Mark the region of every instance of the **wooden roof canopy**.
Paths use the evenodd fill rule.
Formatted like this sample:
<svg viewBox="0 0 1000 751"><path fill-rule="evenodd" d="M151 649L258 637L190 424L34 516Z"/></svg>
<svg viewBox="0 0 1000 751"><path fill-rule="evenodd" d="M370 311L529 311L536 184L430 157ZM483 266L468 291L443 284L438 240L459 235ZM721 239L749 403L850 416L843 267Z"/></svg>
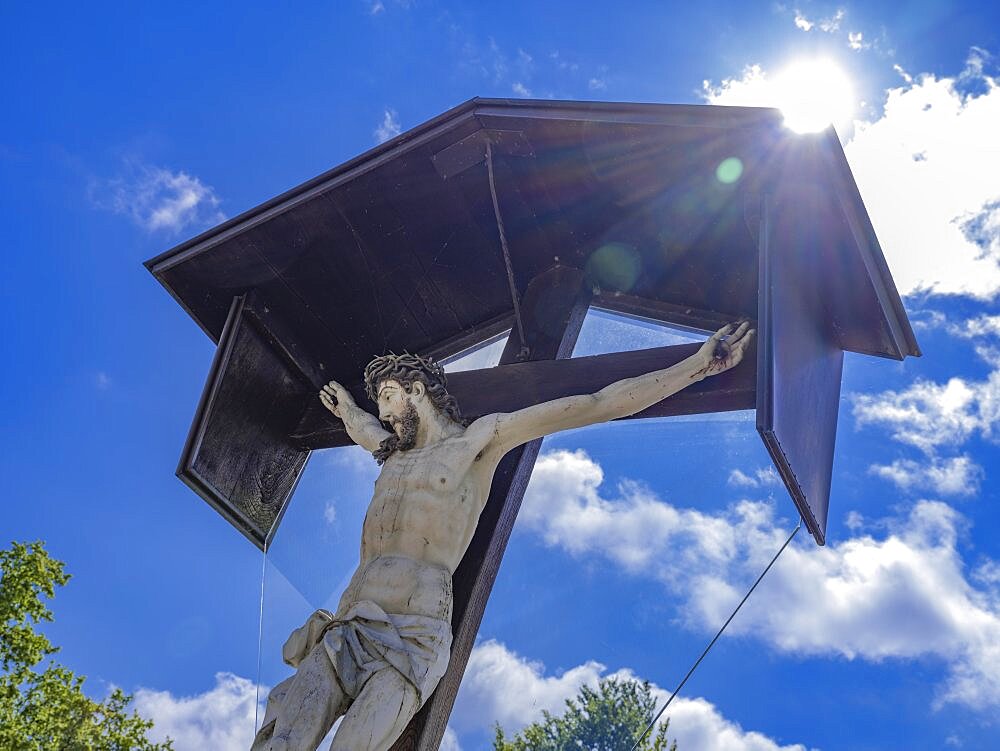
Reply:
<svg viewBox="0 0 1000 751"><path fill-rule="evenodd" d="M649 415L756 408L759 430L809 529L821 544L824 540L843 350L898 359L920 353L835 132L799 136L784 128L777 110L705 106L473 99L147 262L146 266L220 347L177 474L260 547L273 535L311 449L350 443L339 421L321 409L315 393L331 377L347 385L363 406L362 369L372 357L392 350L446 357L513 326L514 308L488 180L485 145L490 144L497 193L526 334L527 356L507 356L499 368L452 375L450 386L469 417L603 385L617 378L664 366L690 352L683 347L567 360L566 326L581 303L706 331L741 317L758 321L757 360L704 382L645 412Z"/></svg>

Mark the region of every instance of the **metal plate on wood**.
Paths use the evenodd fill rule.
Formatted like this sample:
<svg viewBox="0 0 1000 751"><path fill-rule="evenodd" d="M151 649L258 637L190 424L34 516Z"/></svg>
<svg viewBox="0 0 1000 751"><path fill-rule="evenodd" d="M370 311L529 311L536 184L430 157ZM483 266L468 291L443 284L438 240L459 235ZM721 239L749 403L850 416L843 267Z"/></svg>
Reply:
<svg viewBox="0 0 1000 751"><path fill-rule="evenodd" d="M250 295L234 298L193 424L178 467L176 475L259 547L263 548L273 533L305 465L309 452L295 445L288 439L312 394L300 372L278 351L256 313Z"/></svg>
<svg viewBox="0 0 1000 751"><path fill-rule="evenodd" d="M439 175L446 179L484 161L486 157L486 143L491 144L494 153L515 156L529 157L534 155L532 148L522 132L502 130L487 130L483 129L473 133L432 156L432 161Z"/></svg>
<svg viewBox="0 0 1000 751"><path fill-rule="evenodd" d="M760 219L761 232L757 396L757 428L810 533L821 546L825 543L843 361L843 354L832 333L820 290L822 279L817 269L808 267L821 264L823 258L809 249L809 234L802 231L809 222L808 212L792 212L773 207L766 196Z"/></svg>

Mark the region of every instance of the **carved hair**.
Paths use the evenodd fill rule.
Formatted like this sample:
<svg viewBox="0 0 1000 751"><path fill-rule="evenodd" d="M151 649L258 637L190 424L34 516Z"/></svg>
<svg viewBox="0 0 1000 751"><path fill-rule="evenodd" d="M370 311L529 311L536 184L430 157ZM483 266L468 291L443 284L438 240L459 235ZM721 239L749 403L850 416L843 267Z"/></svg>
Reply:
<svg viewBox="0 0 1000 751"><path fill-rule="evenodd" d="M447 417L464 427L468 423L462 416L456 399L447 391L445 373L442 367L429 358L405 353L400 355L390 354L375 358L365 367L364 376L367 393L372 400L377 402L379 385L384 381L391 380L398 382L407 393L411 393L413 383L420 382L425 386L427 396L433 405ZM373 454L380 465L397 449L403 450L396 435L393 435L383 441L381 447Z"/></svg>

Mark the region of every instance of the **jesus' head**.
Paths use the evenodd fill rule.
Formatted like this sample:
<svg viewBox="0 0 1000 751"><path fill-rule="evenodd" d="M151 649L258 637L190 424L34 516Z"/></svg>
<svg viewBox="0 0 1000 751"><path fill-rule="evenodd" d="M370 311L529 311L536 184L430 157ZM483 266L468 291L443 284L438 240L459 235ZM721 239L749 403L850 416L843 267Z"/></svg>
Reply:
<svg viewBox="0 0 1000 751"><path fill-rule="evenodd" d="M385 439L373 455L380 465L394 453L414 448L420 422L420 408L430 408L446 419L465 425L455 398L446 390L446 377L443 368L431 359L405 353L401 355L390 354L375 358L366 367L364 375L368 396L379 405L379 418L393 430L394 435Z"/></svg>

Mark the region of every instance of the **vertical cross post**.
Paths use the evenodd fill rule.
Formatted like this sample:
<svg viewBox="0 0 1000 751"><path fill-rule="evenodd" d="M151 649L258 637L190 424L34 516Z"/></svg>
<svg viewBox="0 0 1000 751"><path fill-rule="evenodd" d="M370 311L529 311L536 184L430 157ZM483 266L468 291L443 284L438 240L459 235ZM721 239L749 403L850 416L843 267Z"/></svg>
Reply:
<svg viewBox="0 0 1000 751"><path fill-rule="evenodd" d="M448 669L431 697L393 747L391 751L433 751L439 747L508 541L541 445L540 438L509 451L495 472L488 501L481 515L475 535L454 576L453 646ZM522 297L521 312L529 360L570 358L589 304L590 292L585 288L582 270L566 267L555 267L533 279ZM499 364L515 363L522 350L522 343L515 329L508 339Z"/></svg>

